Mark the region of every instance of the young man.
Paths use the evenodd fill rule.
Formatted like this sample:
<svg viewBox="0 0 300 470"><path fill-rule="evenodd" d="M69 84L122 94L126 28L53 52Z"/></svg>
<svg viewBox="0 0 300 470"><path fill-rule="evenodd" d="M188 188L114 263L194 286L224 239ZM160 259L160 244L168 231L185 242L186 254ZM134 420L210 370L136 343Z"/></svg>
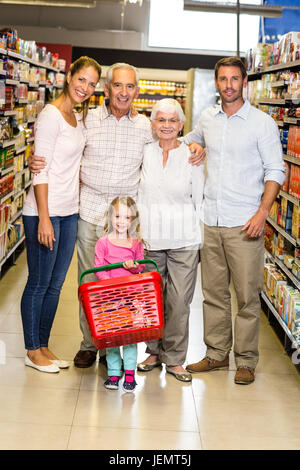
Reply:
<svg viewBox="0 0 300 470"><path fill-rule="evenodd" d="M262 288L263 274L264 232L265 222L272 205L285 178L285 172L278 128L274 120L269 116L252 106L248 101L243 99L243 89L247 83L247 74L243 63L238 57L222 58L215 66L215 84L221 99L221 105L208 108L203 112L195 129L184 138L186 143L197 142L206 148L207 160L207 176L204 193L203 219L204 223L204 243L201 254L202 283L204 299L203 309L204 319L204 338L207 348L206 358L196 363L188 365L186 369L192 372L202 372L229 366L229 354L232 344L237 368L234 382L240 384L249 384L255 380L254 372L258 361L258 345L260 314L260 300L259 295ZM231 278L236 292L238 308L234 328L234 343L231 313L231 298L229 287ZM189 148L193 150L193 143Z"/></svg>

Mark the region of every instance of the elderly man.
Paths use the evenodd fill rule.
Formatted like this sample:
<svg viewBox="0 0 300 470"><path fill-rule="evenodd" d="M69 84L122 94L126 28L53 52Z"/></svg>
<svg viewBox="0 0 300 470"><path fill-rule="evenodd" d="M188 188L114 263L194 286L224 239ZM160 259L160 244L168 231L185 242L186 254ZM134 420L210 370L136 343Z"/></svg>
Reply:
<svg viewBox="0 0 300 470"><path fill-rule="evenodd" d="M113 65L108 69L105 87L105 97L109 100L108 105L104 104L94 110L90 110L86 119L86 144L82 159L80 204L77 241L78 267L79 274L84 270L91 268L94 263L94 251L97 240L101 237L104 227L104 216L107 206L116 196L129 195L136 199L140 175L144 145L153 140L150 122L146 117L135 112L131 112L132 101L139 95L138 82L139 78L137 69L129 64L118 63ZM80 348L74 359L75 366L83 368L91 366L96 359L97 351L93 344L84 313L80 308L80 326L83 336ZM198 162L197 155L191 159L192 164ZM93 276L86 276L85 281L94 280ZM40 167L31 165L31 169L35 171ZM34 162L41 160L35 157Z"/></svg>
<svg viewBox="0 0 300 470"><path fill-rule="evenodd" d="M258 340L260 316L260 300L259 295L262 288L263 274L264 231L266 218L285 178L285 172L278 128L273 119L244 100L242 92L247 83L247 75L244 64L239 58L231 57L219 60L215 68L215 83L221 98L221 105L208 108L201 114L197 128L185 137L186 143L195 141L207 148L207 177L204 192L204 243L201 252L202 283L204 298L203 310L204 314L204 338L207 348L206 357L198 362L187 366L187 370L194 373L229 367L229 354L233 342L236 367L235 384L249 384L255 380L255 370L258 360ZM238 311L235 319L234 344L232 339L231 298L229 288L231 278L237 295Z"/></svg>

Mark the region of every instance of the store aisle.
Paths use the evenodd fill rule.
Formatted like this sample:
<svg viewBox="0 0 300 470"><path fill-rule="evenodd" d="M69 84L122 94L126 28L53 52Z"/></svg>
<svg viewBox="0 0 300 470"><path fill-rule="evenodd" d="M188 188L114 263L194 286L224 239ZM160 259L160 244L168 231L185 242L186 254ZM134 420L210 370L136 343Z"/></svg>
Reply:
<svg viewBox="0 0 300 470"><path fill-rule="evenodd" d="M24 366L24 347L19 304L26 277L26 253L22 253L17 262L3 277L0 284L0 449L129 449L300 449L300 408L294 405L299 402L300 390L300 377L264 316L261 321L260 346L261 358L257 371L255 383L248 386L238 386L233 383L235 368L232 358L229 371L216 371L194 376L192 384L182 384L162 369L157 369L147 374L138 373L138 387L134 394L106 390L103 385L106 375L102 365L83 370L73 367L56 375L43 374ZM76 280L76 257L74 257L62 294L58 312L53 329L51 347L60 358L72 360L78 349L81 337L78 324L78 310ZM188 362L197 360L206 352L202 341L201 292L199 284L192 306ZM139 346L139 360L145 359L144 344Z"/></svg>

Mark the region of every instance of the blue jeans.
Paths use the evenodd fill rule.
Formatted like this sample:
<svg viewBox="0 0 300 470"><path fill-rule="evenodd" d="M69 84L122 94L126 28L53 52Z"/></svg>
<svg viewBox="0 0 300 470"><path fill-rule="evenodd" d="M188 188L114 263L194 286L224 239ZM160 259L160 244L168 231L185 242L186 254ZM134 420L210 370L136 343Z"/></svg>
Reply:
<svg viewBox="0 0 300 470"><path fill-rule="evenodd" d="M59 300L60 292L66 276L67 271L71 262L76 242L78 213L73 215L62 217L49 217L53 225L55 240L52 251L38 242L37 236L39 217L35 216L23 216L24 227L26 240L28 271L29 271L27 283L24 290L21 302L21 311L24 335L25 346L27 350L33 350L42 347L48 347L50 333L56 312Z"/></svg>
<svg viewBox="0 0 300 470"><path fill-rule="evenodd" d="M106 354L108 377L115 376L121 377L122 373L122 361L120 351L120 347L112 347L106 349ZM123 350L124 370L135 370L137 363L137 344L131 344L129 345L124 345Z"/></svg>

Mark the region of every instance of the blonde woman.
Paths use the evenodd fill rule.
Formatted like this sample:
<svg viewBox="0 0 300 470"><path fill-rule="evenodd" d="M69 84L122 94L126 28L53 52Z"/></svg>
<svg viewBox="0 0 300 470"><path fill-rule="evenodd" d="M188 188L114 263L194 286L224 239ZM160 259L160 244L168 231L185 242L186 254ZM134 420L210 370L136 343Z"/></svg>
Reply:
<svg viewBox="0 0 300 470"><path fill-rule="evenodd" d="M88 110L89 100L94 91L101 74L101 66L90 57L81 57L73 63L67 75L63 90L60 96L50 104L46 105L38 117L35 130L35 154L46 159L46 167L38 174L34 175L33 182L24 205L23 218L26 240L28 269L29 274L21 302L21 309L26 353L25 364L42 372L54 373L59 372L60 368L67 368L69 364L58 359L48 346L51 329L57 308L61 289L72 258L76 240L79 203L79 169L85 142L83 127ZM77 119L74 108L78 104L83 106L82 118Z"/></svg>

